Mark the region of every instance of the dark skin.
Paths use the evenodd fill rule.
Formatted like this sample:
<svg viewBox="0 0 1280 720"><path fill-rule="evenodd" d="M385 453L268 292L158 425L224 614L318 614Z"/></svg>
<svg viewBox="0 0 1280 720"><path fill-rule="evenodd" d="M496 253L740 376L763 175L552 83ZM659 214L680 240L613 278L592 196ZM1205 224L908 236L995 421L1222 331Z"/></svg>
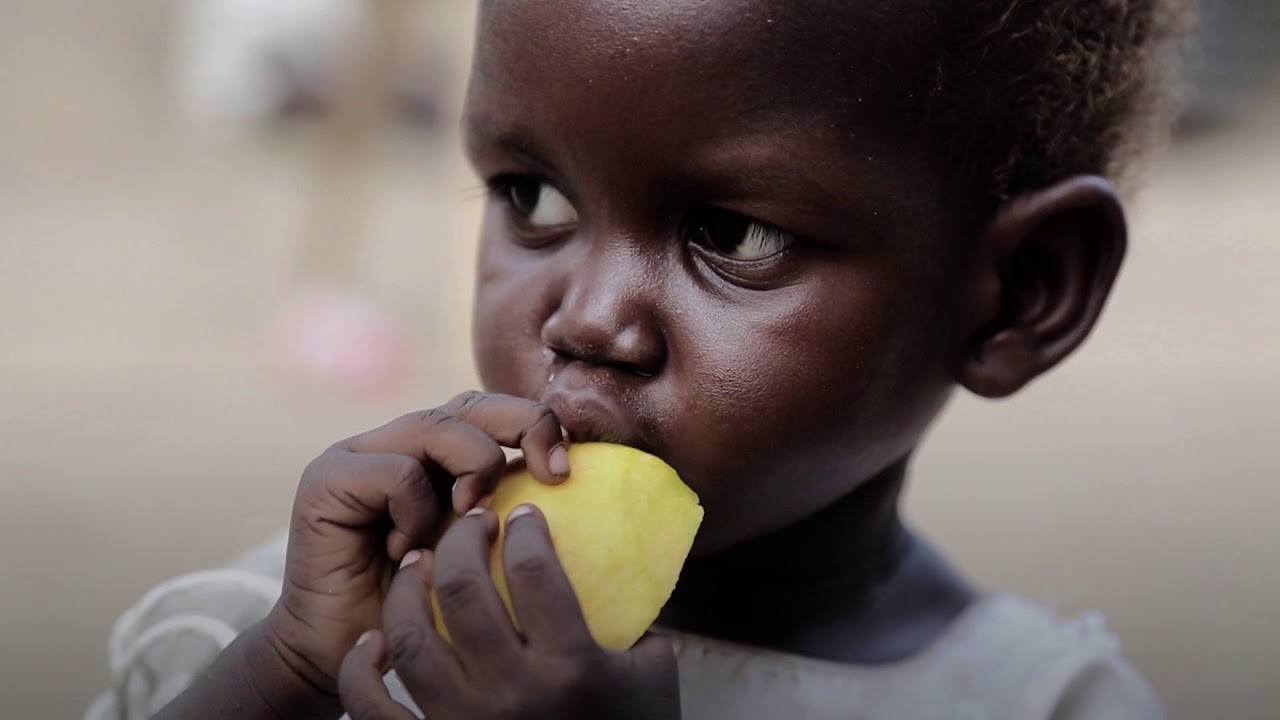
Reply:
<svg viewBox="0 0 1280 720"><path fill-rule="evenodd" d="M873 69L895 68L910 77L909 31L857 7L847 10L837 33L814 31L834 21L798 6L751 0L727 3L576 1L532 3L481 2L480 33L464 121L469 157L492 191L483 229L474 321L475 358L486 389L337 444L304 472L294 512L284 596L269 618L239 641L169 711L173 717L213 716L232 706L241 717L331 716L341 700L356 718L407 718L381 687L381 670L393 666L430 717L674 717L678 692L670 648L652 636L627 653L606 652L590 640L537 510L514 519L505 562L523 632L516 633L483 569L496 519L484 511L462 519L435 544L446 505L462 514L475 506L501 474L503 445L523 449L536 478L557 483L568 470L560 447L567 440L609 440L639 447L666 459L698 494L707 514L680 583L660 621L665 626L817 658L870 665L909 657L933 642L974 597L974 591L900 521L897 504L911 454L957 384L987 398L1010 395L1069 355L1094 326L1120 266L1127 236L1120 201L1105 179L1081 175L1023 194L969 222L972 200L894 127L897 107ZM435 585L454 645L439 640L423 597Z"/></svg>

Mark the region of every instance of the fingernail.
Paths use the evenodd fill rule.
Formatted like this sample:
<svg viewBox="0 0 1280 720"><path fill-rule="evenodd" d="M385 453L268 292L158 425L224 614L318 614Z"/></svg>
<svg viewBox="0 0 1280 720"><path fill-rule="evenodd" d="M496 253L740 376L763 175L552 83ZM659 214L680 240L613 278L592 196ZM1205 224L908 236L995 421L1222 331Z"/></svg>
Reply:
<svg viewBox="0 0 1280 720"><path fill-rule="evenodd" d="M475 516L482 515L486 510L486 508L477 506L468 511L464 516Z"/></svg>
<svg viewBox="0 0 1280 720"><path fill-rule="evenodd" d="M517 518L532 514L533 508L527 504L522 504L513 509L508 516L507 520L508 524Z"/></svg>
<svg viewBox="0 0 1280 720"><path fill-rule="evenodd" d="M549 468L551 473L558 477L564 477L568 475L570 470L567 456L567 452L563 444L558 444L551 449L549 456Z"/></svg>
<svg viewBox="0 0 1280 720"><path fill-rule="evenodd" d="M371 638L373 634L373 630L368 630L361 634L355 643L355 647L359 647L365 643Z"/></svg>
<svg viewBox="0 0 1280 720"><path fill-rule="evenodd" d="M423 551L414 549L408 552L402 560L399 567L402 569L407 567L415 563L423 557Z"/></svg>
<svg viewBox="0 0 1280 720"><path fill-rule="evenodd" d="M451 495L456 493L458 486L460 481L456 479L451 488Z"/></svg>

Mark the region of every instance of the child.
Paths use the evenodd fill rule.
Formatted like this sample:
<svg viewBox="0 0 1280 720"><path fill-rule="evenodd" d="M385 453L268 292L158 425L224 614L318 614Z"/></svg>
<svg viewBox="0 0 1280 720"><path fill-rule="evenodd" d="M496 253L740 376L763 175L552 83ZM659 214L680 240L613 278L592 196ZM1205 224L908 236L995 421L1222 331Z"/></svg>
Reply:
<svg viewBox="0 0 1280 720"><path fill-rule="evenodd" d="M335 444L305 470L297 495L278 600L272 583L225 574L179 582L143 601L112 641L120 649L157 643L156 623L216 638L242 631L211 664L181 675L189 650L173 644L152 683L125 673L116 702L149 711L187 686L159 717L297 717L410 718L414 704L429 718L773 718L1162 718L1158 701L1094 618L1066 623L1027 601L975 589L899 519L898 501L912 453L956 385L988 398L1010 395L1072 353L1097 321L1127 245L1123 207L1112 183L1161 119L1163 52L1181 10L1170 0L1076 0L890 3L481 1L477 47L463 123L469 157L491 192L481 244L474 325L475 356L485 389ZM503 468L502 446L521 448L536 477L552 484L568 473L564 444L588 439L625 443L663 456L698 494L707 513L692 555L656 630L627 653L606 652L591 642L536 507L512 513L504 561L522 631L515 632L488 578L485 562L498 519L478 504ZM433 631L425 594L434 586L453 646ZM150 622L167 602L204 619ZM467 515L433 543L448 508Z"/></svg>

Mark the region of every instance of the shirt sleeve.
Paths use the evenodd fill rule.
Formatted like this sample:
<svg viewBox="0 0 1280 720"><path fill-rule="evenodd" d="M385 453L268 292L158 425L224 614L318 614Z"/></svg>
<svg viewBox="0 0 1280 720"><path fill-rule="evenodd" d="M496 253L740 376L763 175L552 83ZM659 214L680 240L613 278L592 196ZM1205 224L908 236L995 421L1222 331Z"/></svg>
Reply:
<svg viewBox="0 0 1280 720"><path fill-rule="evenodd" d="M107 656L111 675L111 688L97 697L86 711L85 720L147 719L184 690L236 637L265 616L280 594L285 540L281 536L243 556L230 567L196 572L171 579L150 590L114 623L109 639Z"/></svg>
<svg viewBox="0 0 1280 720"><path fill-rule="evenodd" d="M1166 720L1166 714L1154 691L1133 666L1121 657L1113 656L1098 659L1081 667L1064 690L1051 716L1052 720Z"/></svg>
<svg viewBox="0 0 1280 720"><path fill-rule="evenodd" d="M1050 720L1166 720L1167 716L1155 693L1143 677L1123 655L1119 641L1107 630L1102 614L1092 612L1071 620L1050 622L1048 634L1035 644L1040 648L1037 659L1030 663L1018 694L1020 700L1006 716L1012 719L1039 718Z"/></svg>

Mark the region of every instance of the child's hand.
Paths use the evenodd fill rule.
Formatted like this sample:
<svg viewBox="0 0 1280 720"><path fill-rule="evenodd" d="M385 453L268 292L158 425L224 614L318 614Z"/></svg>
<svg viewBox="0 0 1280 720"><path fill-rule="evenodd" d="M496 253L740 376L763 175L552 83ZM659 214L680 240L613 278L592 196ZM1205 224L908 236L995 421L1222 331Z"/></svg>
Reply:
<svg viewBox="0 0 1280 720"><path fill-rule="evenodd" d="M269 645L301 679L322 692L333 693L342 659L361 632L381 625L383 601L398 563L413 548L432 546L449 511L445 504L451 488L454 510L463 514L490 492L507 465L501 446L522 448L532 475L545 482L559 482L569 471L562 430L548 407L510 396L467 393L441 407L404 416L374 430L337 443L309 465L303 473L294 503L282 596L263 625Z"/></svg>
<svg viewBox="0 0 1280 720"><path fill-rule="evenodd" d="M348 654L342 666L339 685L343 705L353 720L412 720L415 715L391 698L381 679L386 666L394 668L415 702L430 720L494 720L571 719L669 720L680 716L677 666L669 642L649 635L628 653L615 653L599 647L590 634L573 591L555 555L545 521L537 510L523 505L511 513L505 533L503 564L520 630L516 630L489 576L490 547L497 534L497 518L488 510L478 510L458 521L440 542L437 552L411 556L392 581L383 613L382 632L371 632ZM434 629L428 592L432 583L452 645Z"/></svg>

